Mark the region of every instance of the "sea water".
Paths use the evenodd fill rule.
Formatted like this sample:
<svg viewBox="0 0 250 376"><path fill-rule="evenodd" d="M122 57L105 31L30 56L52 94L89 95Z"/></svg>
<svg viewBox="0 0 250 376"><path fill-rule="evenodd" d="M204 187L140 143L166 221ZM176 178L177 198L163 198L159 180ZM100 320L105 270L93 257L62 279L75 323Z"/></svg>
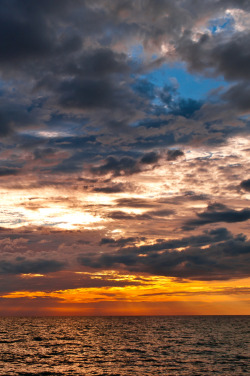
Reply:
<svg viewBox="0 0 250 376"><path fill-rule="evenodd" d="M250 328L249 330L250 316L164 316L159 317L60 317L32 318L0 318L0 375L76 375L143 376L148 375L181 376L220 375L231 376L250 375L249 354Z"/></svg>

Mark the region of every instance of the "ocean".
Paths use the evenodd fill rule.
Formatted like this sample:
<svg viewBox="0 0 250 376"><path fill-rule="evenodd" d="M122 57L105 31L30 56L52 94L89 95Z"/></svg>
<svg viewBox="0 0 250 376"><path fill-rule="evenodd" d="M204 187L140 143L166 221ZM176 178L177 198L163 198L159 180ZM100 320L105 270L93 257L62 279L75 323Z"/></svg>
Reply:
<svg viewBox="0 0 250 376"><path fill-rule="evenodd" d="M162 316L158 317L50 317L18 318L14 317L0 318L0 375L72 375L143 376L147 375L182 376L220 375L227 376L250 375L249 353L250 331L250 316Z"/></svg>

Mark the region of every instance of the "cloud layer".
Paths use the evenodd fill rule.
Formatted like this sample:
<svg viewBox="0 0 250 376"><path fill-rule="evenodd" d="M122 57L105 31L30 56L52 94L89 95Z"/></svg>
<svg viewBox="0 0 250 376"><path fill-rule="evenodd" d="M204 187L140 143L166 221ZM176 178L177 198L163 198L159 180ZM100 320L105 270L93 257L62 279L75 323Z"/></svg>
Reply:
<svg viewBox="0 0 250 376"><path fill-rule="evenodd" d="M30 0L1 0L0 5L0 192L2 202L0 221L0 279L3 293L28 289L30 279L38 278L35 286L44 291L54 289L81 288L81 283L88 288L143 285L142 278L170 278L182 281L225 281L249 277L249 264L250 118L250 56L248 47L250 42L249 1L213 0L202 2L191 0L143 0L126 1L94 0L45 0L37 2ZM109 280L105 274L97 276L105 271L134 275L133 280ZM80 281L77 273L89 273Z"/></svg>

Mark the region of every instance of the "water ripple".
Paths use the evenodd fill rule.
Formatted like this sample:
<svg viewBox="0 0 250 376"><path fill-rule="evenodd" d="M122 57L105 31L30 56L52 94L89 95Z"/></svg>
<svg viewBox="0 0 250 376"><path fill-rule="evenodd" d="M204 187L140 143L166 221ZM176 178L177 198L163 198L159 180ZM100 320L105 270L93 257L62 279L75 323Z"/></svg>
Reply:
<svg viewBox="0 0 250 376"><path fill-rule="evenodd" d="M218 375L237 376L250 374L249 359L249 316L225 316L173 317L115 317L27 318L0 318L0 375L26 376L33 375L46 375L131 376L160 376L207 376Z"/></svg>

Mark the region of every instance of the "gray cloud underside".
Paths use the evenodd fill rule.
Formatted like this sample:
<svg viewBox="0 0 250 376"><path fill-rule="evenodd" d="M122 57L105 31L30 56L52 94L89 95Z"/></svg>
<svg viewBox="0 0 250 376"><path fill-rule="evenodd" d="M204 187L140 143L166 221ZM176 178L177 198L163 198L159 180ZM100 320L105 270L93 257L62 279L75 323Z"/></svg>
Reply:
<svg viewBox="0 0 250 376"><path fill-rule="evenodd" d="M248 180L244 180L240 183L240 187L245 190L248 191L250 191L250 179L246 179Z"/></svg>
<svg viewBox="0 0 250 376"><path fill-rule="evenodd" d="M208 206L206 211L201 213L197 213L197 219L193 219L186 221L184 227L188 229L188 227L194 227L209 224L223 222L227 223L244 222L250 219L250 211L248 208L240 210L234 210L227 207L221 204L214 204Z"/></svg>
<svg viewBox="0 0 250 376"><path fill-rule="evenodd" d="M245 236L241 235L233 237L226 229L222 228L221 229L213 230L201 236L196 236L165 242L161 242L146 246L122 248L114 253L108 253L101 255L80 255L78 261L82 265L94 268L111 268L115 266L123 268L131 272L144 272L152 274L159 275L198 280L215 280L237 278L241 278L249 276L249 268L248 268L250 248L250 242L246 240ZM175 249L182 247L187 247L181 251ZM206 245L205 249L200 247Z"/></svg>
<svg viewBox="0 0 250 376"><path fill-rule="evenodd" d="M56 260L42 259L29 260L23 257L19 257L14 261L0 260L0 274L20 274L25 273L23 274L34 273L49 273L62 270L65 266L65 263Z"/></svg>
<svg viewBox="0 0 250 376"><path fill-rule="evenodd" d="M16 78L16 95L19 101L25 92L26 100L26 107L19 108L19 114L9 112L9 105L13 98L8 94L9 101L2 109L1 134L6 135L29 124L39 126L35 120L38 109L43 124L56 113L71 113L78 116L84 112L98 121L97 110L105 117L105 121L99 122L99 127L113 127L122 132L127 126L140 118L147 118L155 112L156 116L151 123L155 123L160 112L164 113L163 107L150 104L154 98L160 98L163 104L167 103L170 107L170 112L175 116L191 117L198 112L202 111L201 104L181 99L172 103L173 88L167 87L161 91L157 88L149 87L147 83L134 90L133 86L140 75L148 71L151 63L134 61L129 51L119 52L119 45L137 44L141 43L146 51L153 51L159 55L162 44L169 42L175 51L171 59L185 61L190 70L203 74L216 76L223 75L226 80L240 81L223 93L220 100L229 103L228 108L241 111L249 110L249 54L246 49L250 36L247 30L228 33L203 34L196 40L192 40L192 28L208 15L212 19L221 16L228 8L249 11L249 2L219 1L209 1L209 8L190 0L183 0L176 4L172 1L128 1L115 4L110 1L53 1L33 2L29 0L1 1L0 37L2 35L0 46L0 67L3 79ZM155 67L167 61L170 57L166 55L156 59ZM25 77L25 85L19 80Z"/></svg>
<svg viewBox="0 0 250 376"><path fill-rule="evenodd" d="M2 230L1 241L2 256L0 263L0 274L7 275L35 273L42 274L53 274L53 279L58 286L63 286L62 280L52 273L74 269L79 270L83 267L98 269L112 269L116 268L134 273L145 273L198 280L225 280L233 278L243 278L249 276L249 262L250 244L244 234L234 235L225 228L218 228L211 230L205 230L202 234L189 236L171 240L157 239L152 243L139 246L134 245L139 242L147 242L147 238L142 236L128 237L115 239L106 237L101 237L101 233L90 231L81 232L67 231L60 231L45 229L38 229L36 235L32 229L21 232L19 236L16 231ZM73 286L78 286L84 283L88 285L88 281L79 281L71 278ZM46 242L38 241L43 238L46 232ZM96 252L96 248L102 250L102 254ZM30 248L34 257L30 257ZM20 254L26 257L14 256ZM44 280L45 286L48 282ZM70 248L70 258L68 253Z"/></svg>

